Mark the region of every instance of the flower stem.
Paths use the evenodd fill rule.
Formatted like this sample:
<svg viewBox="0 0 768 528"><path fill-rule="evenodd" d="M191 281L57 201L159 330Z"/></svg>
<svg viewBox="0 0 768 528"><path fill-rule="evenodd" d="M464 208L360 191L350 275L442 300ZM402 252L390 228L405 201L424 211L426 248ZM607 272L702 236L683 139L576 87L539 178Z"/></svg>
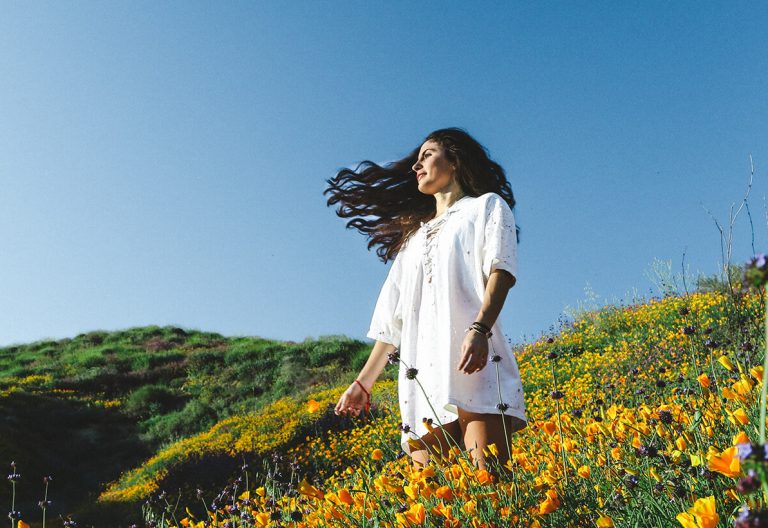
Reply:
<svg viewBox="0 0 768 528"><path fill-rule="evenodd" d="M560 447L563 469L563 474L566 487L568 484L568 476L567 459L562 430L562 425L560 416L561 412L560 411L559 400L555 399L557 423L560 440ZM554 361L551 365L553 381L554 391L557 392L557 385Z"/></svg>
<svg viewBox="0 0 768 528"><path fill-rule="evenodd" d="M766 419L766 398L768 379L768 285L765 285L763 289L765 296L766 309L765 318L765 327L766 341L764 345L765 349L764 353L763 374L760 407L760 444L764 446L766 439L765 429Z"/></svg>

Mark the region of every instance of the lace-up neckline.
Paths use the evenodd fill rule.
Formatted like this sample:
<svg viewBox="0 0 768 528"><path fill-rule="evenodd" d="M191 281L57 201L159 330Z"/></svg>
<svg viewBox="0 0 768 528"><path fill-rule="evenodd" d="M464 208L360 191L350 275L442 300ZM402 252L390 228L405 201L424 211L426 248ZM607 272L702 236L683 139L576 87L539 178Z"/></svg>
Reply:
<svg viewBox="0 0 768 528"><path fill-rule="evenodd" d="M434 264L434 253L436 248L437 236L450 214L454 213L457 209L455 207L458 203L468 197L468 194L451 204L439 217L438 216L427 222L421 222L421 228L425 229L424 250L423 248L425 273L428 283L432 283Z"/></svg>

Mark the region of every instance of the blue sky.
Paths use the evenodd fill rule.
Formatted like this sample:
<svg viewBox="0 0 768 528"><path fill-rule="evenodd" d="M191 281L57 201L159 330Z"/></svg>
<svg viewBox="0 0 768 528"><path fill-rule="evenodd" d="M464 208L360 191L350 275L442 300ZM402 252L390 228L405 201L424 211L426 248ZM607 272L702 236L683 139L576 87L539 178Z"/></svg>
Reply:
<svg viewBox="0 0 768 528"><path fill-rule="evenodd" d="M768 190L768 4L760 2L138 2L3 2L0 25L0 345L153 324L292 340L335 334L364 337L387 268L366 247L366 240L325 206L325 179L366 158L384 162L404 156L433 129L459 125L475 136L506 169L517 200L516 218L521 228L519 276L500 318L513 342L539 337L594 290L601 304L659 292L647 275L655 259L667 260L680 271L683 252L691 274L716 272L720 258L719 234L707 208L723 223L746 191L752 155L756 170L750 200L757 251L768 250L766 194ZM742 263L752 255L750 226L743 210L735 224L733 261Z"/></svg>

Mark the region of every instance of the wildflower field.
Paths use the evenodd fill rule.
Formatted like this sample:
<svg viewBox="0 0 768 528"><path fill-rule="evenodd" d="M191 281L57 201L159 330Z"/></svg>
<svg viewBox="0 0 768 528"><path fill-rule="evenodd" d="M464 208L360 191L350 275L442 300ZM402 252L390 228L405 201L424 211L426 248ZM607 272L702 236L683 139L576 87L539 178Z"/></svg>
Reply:
<svg viewBox="0 0 768 528"><path fill-rule="evenodd" d="M516 352L526 391L529 426L511 437L511 461L498 477L473 467L458 447L448 460L435 461L422 470L414 470L400 451L395 382L382 382L374 387L374 405L369 416L353 420L333 416L332 408L344 387L326 390L300 400L283 398L256 415L235 417L167 448L114 483L101 497L102 501L144 500L145 519L159 526L303 526L654 527L764 526L755 522L758 497L751 493L762 485L756 473L745 474L745 449L758 441L762 382L764 295L760 290L731 293L701 292L586 313L559 334L544 338ZM197 466L210 467L205 460L240 460L241 466L223 487L211 490Z"/></svg>
<svg viewBox="0 0 768 528"><path fill-rule="evenodd" d="M408 526L460 527L674 527L695 528L763 526L766 483L760 409L765 341L765 289L705 291L585 312L558 332L515 350L526 394L528 427L511 435L509 446L494 446L487 454L492 465L498 450L510 449L507 467L477 470L458 446L448 458L416 471L398 446L401 428L397 406L396 365L391 365L374 388L371 412L356 419L334 416L334 405L369 350L347 343L341 348L303 343L304 363L315 375L314 383L245 411L234 402L210 422L188 427L185 434L149 450L145 434L143 457L126 460L92 498L95 505L83 526L223 527ZM65 389L39 357L7 375L0 402L8 407L10 398L43 394L50 400L55 394L67 401L89 400L86 407L101 415L126 413L126 407L151 430L153 414L175 416L180 407L142 409L136 402L141 385L115 392ZM177 350L158 350L154 353L186 361L167 384L181 393L232 383L234 372L255 372L236 362L259 361L263 369L269 352L242 354L242 341L212 336L222 360L183 341ZM17 511L13 502L11 524L39 526L36 515ZM56 483L67 488L76 477L65 473L44 481L56 501ZM348 364L354 354L356 366L317 377L323 363ZM199 354L228 373L222 381L210 367L202 369ZM55 521L49 511L48 526L76 522L62 511ZM18 486L23 481L14 464L10 477L15 502ZM10 458L19 445L0 439L1 452ZM152 360L139 354L131 361L148 365ZM275 360L275 365L294 370L296 365ZM111 512L100 521L94 512ZM41 356L64 358L49 351ZM130 436L123 421L121 435ZM270 388L262 374L259 384ZM200 401L187 397L188 406Z"/></svg>

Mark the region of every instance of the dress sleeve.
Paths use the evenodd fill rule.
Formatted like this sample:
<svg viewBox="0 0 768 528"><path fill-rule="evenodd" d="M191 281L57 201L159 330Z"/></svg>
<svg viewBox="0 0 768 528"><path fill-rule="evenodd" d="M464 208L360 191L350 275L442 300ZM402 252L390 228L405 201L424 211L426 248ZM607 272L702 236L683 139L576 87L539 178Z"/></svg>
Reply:
<svg viewBox="0 0 768 528"><path fill-rule="evenodd" d="M494 193L488 200L485 211L484 239L482 246L482 268L484 279L487 281L491 273L498 268L510 272L517 280L517 240L515 219L512 211L506 201Z"/></svg>
<svg viewBox="0 0 768 528"><path fill-rule="evenodd" d="M374 311L369 331L367 337L399 347L401 335L402 321L400 295L401 287L402 251L395 258L380 292Z"/></svg>

